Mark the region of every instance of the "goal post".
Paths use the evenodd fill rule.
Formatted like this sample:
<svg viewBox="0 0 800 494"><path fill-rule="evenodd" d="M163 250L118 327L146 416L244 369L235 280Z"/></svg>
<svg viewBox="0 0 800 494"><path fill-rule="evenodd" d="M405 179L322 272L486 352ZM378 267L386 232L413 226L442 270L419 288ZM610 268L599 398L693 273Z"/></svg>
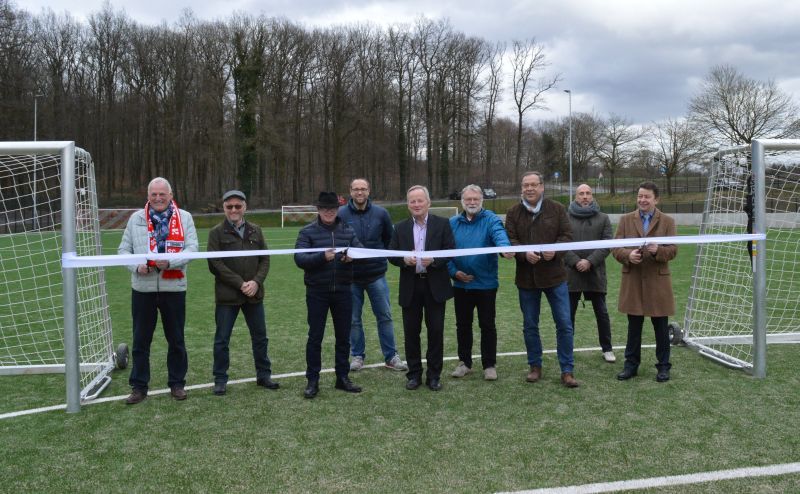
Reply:
<svg viewBox="0 0 800 494"><path fill-rule="evenodd" d="M79 412L81 401L96 397L110 381L110 371L123 362L116 362L118 355L112 348L111 324L103 268L62 269L61 260L64 254L91 255L101 254L94 167L90 155L69 141L45 142L0 142L0 267L4 275L0 282L0 374L65 373L68 413Z"/></svg>
<svg viewBox="0 0 800 494"><path fill-rule="evenodd" d="M684 321L682 341L715 361L750 372L759 379L766 376L766 342L800 342L800 303L796 300L800 286L800 140L755 140L750 145L727 148L716 152L712 160L700 234L763 233L767 239L742 244L738 243L701 244L697 246L694 270Z"/></svg>

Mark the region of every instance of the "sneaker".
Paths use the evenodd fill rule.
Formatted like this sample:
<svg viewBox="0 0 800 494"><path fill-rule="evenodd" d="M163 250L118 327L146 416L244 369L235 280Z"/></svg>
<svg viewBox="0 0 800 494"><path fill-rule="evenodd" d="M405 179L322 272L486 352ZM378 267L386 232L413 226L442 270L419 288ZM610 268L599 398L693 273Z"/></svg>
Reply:
<svg viewBox="0 0 800 494"><path fill-rule="evenodd" d="M457 366L451 374L451 376L455 378L459 378L463 377L472 372L472 369L466 366L461 360Z"/></svg>
<svg viewBox="0 0 800 494"><path fill-rule="evenodd" d="M385 363L385 366L390 369L397 371L408 371L408 366L404 363L399 355L395 354L390 360ZM351 369L352 371L352 366Z"/></svg>
<svg viewBox="0 0 800 494"><path fill-rule="evenodd" d="M612 363L616 362L616 358L614 353L613 352L613 351L602 352L603 359L607 362Z"/></svg>
<svg viewBox="0 0 800 494"><path fill-rule="evenodd" d="M359 356L354 356L350 364L350 371L358 371L362 369L364 365L364 358Z"/></svg>
<svg viewBox="0 0 800 494"><path fill-rule="evenodd" d="M488 381L493 381L497 380L497 375L496 368L494 367L490 367L486 369L484 369L484 379Z"/></svg>

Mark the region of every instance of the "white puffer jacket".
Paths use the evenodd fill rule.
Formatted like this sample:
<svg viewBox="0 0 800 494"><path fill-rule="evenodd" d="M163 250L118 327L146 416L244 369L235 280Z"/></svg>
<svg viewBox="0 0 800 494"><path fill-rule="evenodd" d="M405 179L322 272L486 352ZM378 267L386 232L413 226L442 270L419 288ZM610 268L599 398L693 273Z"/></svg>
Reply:
<svg viewBox="0 0 800 494"><path fill-rule="evenodd" d="M138 274L136 265L126 266L131 273L131 284L133 289L139 292L174 292L187 291L187 270L188 260L170 261L170 269L179 269L184 272L184 277L179 279L164 279L161 273L154 271L147 274ZM118 249L118 254L141 254L149 252L148 229L144 209L134 212L128 222ZM185 210L179 209L180 218L184 231L184 247L183 252L198 252L198 238L191 214Z"/></svg>

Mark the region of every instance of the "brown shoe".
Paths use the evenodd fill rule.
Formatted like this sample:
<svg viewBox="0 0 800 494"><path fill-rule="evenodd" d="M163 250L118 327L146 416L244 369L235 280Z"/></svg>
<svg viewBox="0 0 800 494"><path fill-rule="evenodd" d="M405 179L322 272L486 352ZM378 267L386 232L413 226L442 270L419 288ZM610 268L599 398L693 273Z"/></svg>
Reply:
<svg viewBox="0 0 800 494"><path fill-rule="evenodd" d="M527 382L536 383L541 377L542 371L540 366L530 366L530 370L526 378Z"/></svg>
<svg viewBox="0 0 800 494"><path fill-rule="evenodd" d="M130 395L126 398L125 403L128 405L132 405L137 404L145 400L147 396L146 392L139 389L133 389Z"/></svg>
<svg viewBox="0 0 800 494"><path fill-rule="evenodd" d="M561 383L566 387L571 388L575 388L579 387L579 382L576 380L571 372L566 372L561 374Z"/></svg>
<svg viewBox="0 0 800 494"><path fill-rule="evenodd" d="M187 394L184 388L176 386L176 387L171 388L170 395L176 400L181 401L186 399L187 398Z"/></svg>

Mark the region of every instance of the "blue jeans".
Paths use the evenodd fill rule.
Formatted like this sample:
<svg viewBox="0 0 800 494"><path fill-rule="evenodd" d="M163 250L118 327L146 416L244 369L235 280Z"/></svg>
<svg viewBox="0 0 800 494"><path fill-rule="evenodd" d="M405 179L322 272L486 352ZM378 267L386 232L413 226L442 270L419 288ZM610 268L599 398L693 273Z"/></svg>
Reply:
<svg viewBox="0 0 800 494"><path fill-rule="evenodd" d="M227 305L217 304L215 310L216 330L214 340L214 356L213 373L215 382L224 383L228 381L229 355L229 345L234 324L240 311L243 313L250 333L252 352L258 379L265 379L271 377L271 363L268 357L268 340L266 327L264 306L262 302L256 303L245 303L241 305Z"/></svg>
<svg viewBox="0 0 800 494"><path fill-rule="evenodd" d="M365 334L362 319L362 313L364 302L364 291L368 296L372 310L377 322L377 331L382 353L386 362L397 354L393 325L389 289L385 275L366 285L353 283L351 287L353 306L350 337L351 351L352 356L365 357Z"/></svg>
<svg viewBox="0 0 800 494"><path fill-rule="evenodd" d="M529 366L542 366L542 346L539 331L539 324L541 297L543 292L547 298L556 327L557 355L562 373L573 372L574 363L573 352L573 327L571 322L570 301L567 283L565 282L551 288L529 290L519 288L519 302L523 317L523 332Z"/></svg>

